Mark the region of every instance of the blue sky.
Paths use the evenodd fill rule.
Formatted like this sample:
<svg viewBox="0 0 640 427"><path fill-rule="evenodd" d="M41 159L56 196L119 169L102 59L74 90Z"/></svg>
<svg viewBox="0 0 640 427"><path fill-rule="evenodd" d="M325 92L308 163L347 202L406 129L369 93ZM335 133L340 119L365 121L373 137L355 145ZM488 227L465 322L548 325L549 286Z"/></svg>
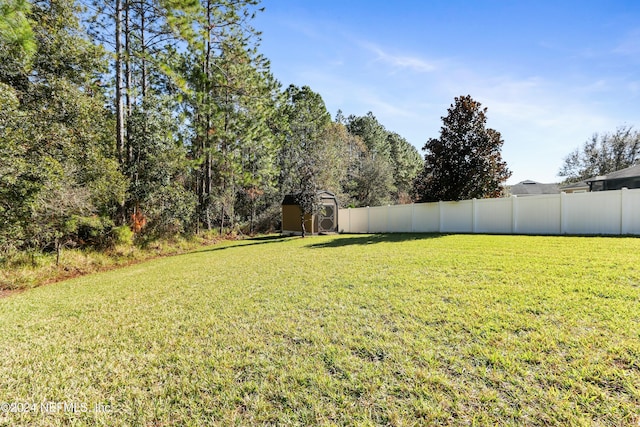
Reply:
<svg viewBox="0 0 640 427"><path fill-rule="evenodd" d="M623 124L640 128L640 1L546 1L398 0L394 1L362 0L263 0L264 10L252 24L263 33L260 51L271 60L272 73L284 85L307 85L322 96L332 117L340 109L345 114L365 115L370 110L388 130L399 133L420 150L428 138L439 136L441 120L456 96L469 94L488 108L488 125L501 133L505 142L502 154L513 174L509 184L528 179L544 182L555 182L564 157L596 133L611 132Z"/></svg>

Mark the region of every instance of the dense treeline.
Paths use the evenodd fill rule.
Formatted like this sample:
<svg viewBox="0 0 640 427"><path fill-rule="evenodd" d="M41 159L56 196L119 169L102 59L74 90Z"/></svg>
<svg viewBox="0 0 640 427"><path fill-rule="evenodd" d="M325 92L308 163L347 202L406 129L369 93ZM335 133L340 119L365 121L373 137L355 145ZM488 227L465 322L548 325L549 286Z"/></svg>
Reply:
<svg viewBox="0 0 640 427"><path fill-rule="evenodd" d="M211 229L261 231L278 228L280 202L286 193L324 189L337 193L342 205L360 206L409 202L413 179L423 165L417 150L398 134L388 131L372 114L331 118L320 95L308 87L282 86L270 72L268 60L259 53L260 33L250 26L252 18L260 11L256 0L94 0L76 3L72 0L4 0L0 8L0 251L58 249L65 245L107 246L135 231L141 240Z"/></svg>

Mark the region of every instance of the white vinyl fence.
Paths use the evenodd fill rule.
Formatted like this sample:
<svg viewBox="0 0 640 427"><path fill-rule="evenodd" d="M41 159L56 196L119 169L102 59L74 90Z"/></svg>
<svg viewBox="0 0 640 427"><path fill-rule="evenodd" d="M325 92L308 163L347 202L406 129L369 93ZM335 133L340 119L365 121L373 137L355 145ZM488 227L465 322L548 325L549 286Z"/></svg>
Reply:
<svg viewBox="0 0 640 427"><path fill-rule="evenodd" d="M490 199L479 199L460 201L343 209L339 209L338 224L339 231L345 233L388 233L411 232L434 233L542 234L557 235L565 234L582 235L640 235L640 189L547 195Z"/></svg>

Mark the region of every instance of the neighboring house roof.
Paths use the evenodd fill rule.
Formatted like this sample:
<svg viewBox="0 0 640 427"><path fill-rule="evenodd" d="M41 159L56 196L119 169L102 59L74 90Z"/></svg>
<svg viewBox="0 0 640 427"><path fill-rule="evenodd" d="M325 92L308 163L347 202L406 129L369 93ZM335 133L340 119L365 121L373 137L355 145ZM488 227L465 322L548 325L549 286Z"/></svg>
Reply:
<svg viewBox="0 0 640 427"><path fill-rule="evenodd" d="M567 190L584 189L588 189L589 185L587 181L583 180L584 181L581 181L566 185L565 185L559 188L563 191Z"/></svg>
<svg viewBox="0 0 640 427"><path fill-rule="evenodd" d="M590 187L590 191L600 191L619 190L624 188L633 189L640 188L640 164L633 166L621 170L615 171L603 176L599 176L586 180Z"/></svg>
<svg viewBox="0 0 640 427"><path fill-rule="evenodd" d="M621 170L615 171L603 176L600 176L588 179L587 182L625 178L637 177L640 176L640 164L633 166Z"/></svg>
<svg viewBox="0 0 640 427"><path fill-rule="evenodd" d="M554 194L561 193L557 184L549 184L541 183L530 180L526 180L511 186L510 190L510 194L518 196L533 195Z"/></svg>
<svg viewBox="0 0 640 427"><path fill-rule="evenodd" d="M640 177L640 164L612 172L606 175L592 177L585 180L564 186L560 187L562 191L579 189L585 188L590 189L592 183L606 181L619 180L623 180L627 178L635 178Z"/></svg>

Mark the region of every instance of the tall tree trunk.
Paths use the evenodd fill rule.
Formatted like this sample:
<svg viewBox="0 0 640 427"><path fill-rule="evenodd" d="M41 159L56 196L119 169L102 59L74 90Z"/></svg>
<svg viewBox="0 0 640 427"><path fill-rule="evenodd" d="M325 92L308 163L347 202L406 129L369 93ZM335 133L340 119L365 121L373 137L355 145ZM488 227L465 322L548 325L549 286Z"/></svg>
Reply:
<svg viewBox="0 0 640 427"><path fill-rule="evenodd" d="M126 147L126 165L129 166L133 163L133 148L131 144L129 136L131 133L128 127L129 118L132 112L132 80L131 53L130 36L131 32L130 25L130 18L129 14L130 10L129 0L125 0L124 9L124 71L125 87L124 89L125 105L123 113L123 117L127 124L123 128L125 142L124 143Z"/></svg>
<svg viewBox="0 0 640 427"><path fill-rule="evenodd" d="M146 44L145 37L146 17L144 5L144 1L140 1L140 9L139 13L140 17L140 38L141 60L141 91L142 99L144 100L146 96L148 87L147 79L146 56Z"/></svg>
<svg viewBox="0 0 640 427"><path fill-rule="evenodd" d="M119 165L122 171L125 171L126 158L125 147L125 129L124 108L122 96L123 89L122 86L122 76L123 68L122 61L123 57L122 38L122 0L116 0L115 11L115 96L116 118L116 148ZM117 222L122 224L126 223L126 200L122 199L118 208Z"/></svg>
<svg viewBox="0 0 640 427"><path fill-rule="evenodd" d="M207 39L205 45L205 56L203 66L205 97L204 95L205 120L203 144L203 153L205 154L204 187L203 207L205 212L207 229L211 230L212 227L209 208L211 203L212 181L212 164L211 141L212 124L211 109L211 54L212 8L211 0L207 0Z"/></svg>
<svg viewBox="0 0 640 427"><path fill-rule="evenodd" d="M122 76L123 68L122 59L123 55L122 40L122 0L116 0L115 27L115 92L116 114L116 143L118 159L122 167L125 161L124 148L124 109L122 95Z"/></svg>
<svg viewBox="0 0 640 427"><path fill-rule="evenodd" d="M224 233L224 219L225 211L224 204L223 202L221 210L220 227L220 235L223 235Z"/></svg>
<svg viewBox="0 0 640 427"><path fill-rule="evenodd" d="M254 231L254 220L256 212L256 206L255 199L252 198L251 201L250 223L250 234L253 235Z"/></svg>
<svg viewBox="0 0 640 427"><path fill-rule="evenodd" d="M211 230L212 226L211 217L210 207L211 203L212 181L212 154L210 153L209 144L207 143L206 151L205 172L204 204L205 211L206 215L206 220L207 230Z"/></svg>

